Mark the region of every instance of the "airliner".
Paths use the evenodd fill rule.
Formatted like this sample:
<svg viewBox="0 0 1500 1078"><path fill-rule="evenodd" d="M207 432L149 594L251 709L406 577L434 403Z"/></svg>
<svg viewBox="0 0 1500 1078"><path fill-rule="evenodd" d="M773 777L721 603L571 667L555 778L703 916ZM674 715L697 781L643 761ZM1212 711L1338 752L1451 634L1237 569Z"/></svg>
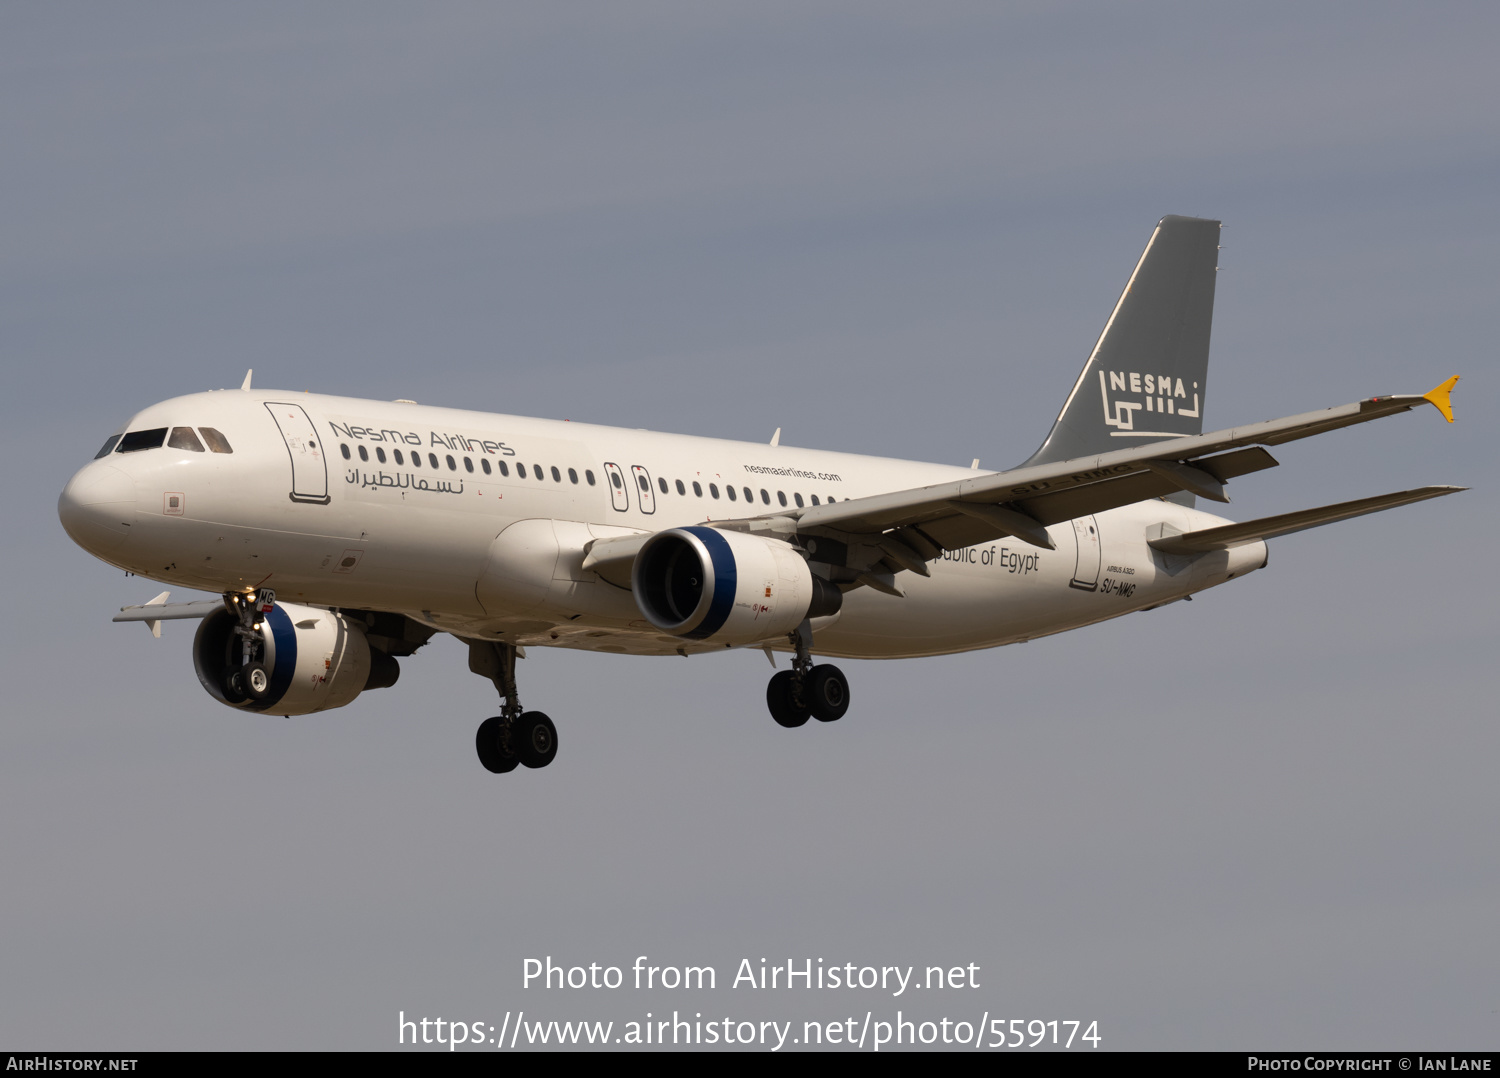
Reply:
<svg viewBox="0 0 1500 1078"><path fill-rule="evenodd" d="M240 386L172 398L134 414L70 480L58 500L62 526L85 551L134 575L215 597L171 604L169 590L113 619L142 622L159 638L163 620L197 619L192 658L202 687L218 702L241 711L297 717L351 704L362 692L395 684L400 664L441 632L467 642L469 670L494 682L502 704L476 731L479 762L492 773L548 766L559 746L553 720L520 704L515 663L527 647L554 646L619 654L696 656L745 647L792 656L768 681L767 709L783 728L841 719L852 697L846 676L826 658L900 658L948 654L1020 642L1171 603L1265 567L1269 538L1463 490L1454 486L1424 487L1236 523L1196 508L1199 499L1223 504L1228 481L1277 466L1270 447L1432 404L1451 423L1453 377L1426 394L1388 396L1203 434L1220 222L1172 215L1160 220L1040 449L1014 469L995 471L801 448L732 441L385 401Z"/></svg>

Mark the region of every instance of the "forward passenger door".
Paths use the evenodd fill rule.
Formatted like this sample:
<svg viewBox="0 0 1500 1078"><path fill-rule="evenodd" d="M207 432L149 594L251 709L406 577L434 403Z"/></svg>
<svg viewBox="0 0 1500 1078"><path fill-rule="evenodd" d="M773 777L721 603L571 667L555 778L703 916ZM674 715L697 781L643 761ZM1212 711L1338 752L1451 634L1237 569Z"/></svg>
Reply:
<svg viewBox="0 0 1500 1078"><path fill-rule="evenodd" d="M285 402L265 402L265 406L273 418L284 440L292 464L292 488L289 495L292 501L322 504L330 503L326 463L316 429L300 404Z"/></svg>

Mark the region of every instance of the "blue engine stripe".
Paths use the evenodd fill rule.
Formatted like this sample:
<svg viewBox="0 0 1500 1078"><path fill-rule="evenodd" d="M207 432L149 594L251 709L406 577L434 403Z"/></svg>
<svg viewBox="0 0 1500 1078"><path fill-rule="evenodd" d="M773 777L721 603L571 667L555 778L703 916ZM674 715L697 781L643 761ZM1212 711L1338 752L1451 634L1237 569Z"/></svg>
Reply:
<svg viewBox="0 0 1500 1078"><path fill-rule="evenodd" d="M295 673L297 658L297 648L296 633L288 615L278 604L265 616L265 622L271 632L274 646L274 659L272 668L270 689L266 698L259 703L251 702L249 708L258 711L269 710L282 699L291 685Z"/></svg>
<svg viewBox="0 0 1500 1078"><path fill-rule="evenodd" d="M722 534L713 529L696 526L680 529L692 534L703 542L711 557L715 581L714 590L709 611L698 627L683 635L692 639L707 639L723 627L732 611L737 588L737 570L732 550Z"/></svg>

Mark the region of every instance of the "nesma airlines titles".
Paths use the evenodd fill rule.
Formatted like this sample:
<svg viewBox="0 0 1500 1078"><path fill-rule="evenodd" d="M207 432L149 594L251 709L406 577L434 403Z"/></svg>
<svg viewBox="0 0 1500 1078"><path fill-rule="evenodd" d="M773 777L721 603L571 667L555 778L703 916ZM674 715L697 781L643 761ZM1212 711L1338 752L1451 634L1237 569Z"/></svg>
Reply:
<svg viewBox="0 0 1500 1078"><path fill-rule="evenodd" d="M158 636L163 620L196 619L193 659L201 685L218 702L241 711L296 716L348 705L363 691L395 685L403 661L443 631L468 643L468 668L496 684L501 712L478 725L476 754L491 772L549 765L559 744L553 720L520 704L515 662L529 645L629 654L694 656L745 647L792 654L767 684L767 709L782 727L839 720L850 706L850 684L829 658L905 658L995 647L1170 603L1265 567L1269 538L1461 490L1429 486L1236 523L1198 509L1199 500L1226 502L1229 481L1278 465L1268 447L1432 404L1451 422L1451 379L1424 395L1388 396L1203 434L1219 222L1166 216L1157 227L1041 448L1018 467L1000 472L781 446L755 444L417 405L251 389L199 393L154 404L133 416L69 482L58 503L63 527L83 549L136 575L213 596L174 604L167 590L114 620L143 622Z"/></svg>

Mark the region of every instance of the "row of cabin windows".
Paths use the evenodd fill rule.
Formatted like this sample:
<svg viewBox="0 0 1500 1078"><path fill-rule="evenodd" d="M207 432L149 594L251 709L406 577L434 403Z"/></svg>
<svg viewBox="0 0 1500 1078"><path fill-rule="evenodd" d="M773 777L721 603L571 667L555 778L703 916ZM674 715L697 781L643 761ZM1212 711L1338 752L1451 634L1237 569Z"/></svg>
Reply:
<svg viewBox="0 0 1500 1078"><path fill-rule="evenodd" d="M440 469L444 460L450 471L458 471L458 462L451 453L440 459L436 453L427 452L427 462L432 469ZM546 470L540 465L530 465L531 474L538 480L544 480L549 469L553 482L562 482L562 471L555 465ZM401 449L392 449L391 455L396 465L405 466L408 460ZM409 454L410 465L419 468L423 466L422 453L412 450ZM734 485L726 485L723 492L732 503L740 497ZM355 448L361 461L367 462L371 459L368 447L360 445ZM385 448L377 446L373 451L379 464L388 462ZM517 462L515 467L517 478L528 478L528 465ZM496 465L501 476L510 477L509 462L501 460ZM753 505L756 493L748 486L742 488L744 500ZM717 501L721 495L718 484L708 483L709 496ZM565 470L569 480L575 486L579 481L578 471L571 467ZM662 494L670 493L671 488L665 478L658 477L658 487ZM485 475L493 474L490 461L480 457L480 467ZM778 491L775 498L782 507L790 505L786 492ZM343 459L352 460L350 445L341 442L340 448ZM474 474L475 468L472 458L462 457L464 470ZM688 485L679 479L674 482L677 493L686 496ZM705 492L699 481L691 481L694 495L701 498ZM586 468L583 476L590 487L597 483L594 473ZM771 505L771 493L762 488L759 492L761 503ZM806 504L801 493L794 492L792 498L796 507L801 508ZM636 475L642 491L649 490L649 482L644 475ZM623 488L619 474L611 473L611 478L616 488ZM810 505L821 505L818 495L810 495ZM828 504L837 500L829 496Z"/></svg>
<svg viewBox="0 0 1500 1078"><path fill-rule="evenodd" d="M737 501L738 497L734 486L727 484L723 490L729 501ZM658 477L658 488L663 495L671 492L668 482L664 477ZM749 486L742 488L744 501L754 504L755 494ZM709 495L716 500L720 498L720 491L716 483L708 483ZM789 503L787 493L778 490L776 497L780 506L787 507ZM674 483L677 494L686 496L687 486L680 478ZM690 485L695 496L702 498L704 490L698 481L692 481ZM768 490L762 488L759 492L761 502L766 505L771 504L771 496ZM805 505L802 494L794 492L792 496L796 507L801 508ZM637 478L642 490L649 490L648 480L638 473ZM815 506L821 504L818 495L810 495L810 504ZM836 499L829 497L827 501L832 504ZM620 485L618 477L615 478L616 487Z"/></svg>
<svg viewBox="0 0 1500 1078"><path fill-rule="evenodd" d="M197 434L192 427L181 426L170 428L165 427L129 432L122 435L115 435L108 439L94 459L99 459L113 452L126 453L158 448L165 445L170 448L200 453L205 451L205 442L208 449L215 453L230 454L233 450L224 435L216 429L208 427L198 428Z"/></svg>
<svg viewBox="0 0 1500 1078"><path fill-rule="evenodd" d="M430 452L426 454L428 467L440 470L444 462L450 471L458 471L458 461L452 454L445 454L441 460L436 453ZM485 476L494 474L495 470L503 477L510 477L511 471L508 461L500 460L493 467L488 459L480 457L479 466ZM530 465L529 474L537 480L545 480L549 470L553 482L563 482L563 471L555 466L545 469L539 465ZM391 449L391 456L397 466L407 466L408 457L401 449ZM415 468L423 467L423 457L419 451L409 451L409 465ZM518 462L514 465L516 477L523 479L528 478L528 465ZM580 481L578 470L570 467L566 469L567 480L576 486ZM473 459L466 456L461 458L464 470L472 475L476 470ZM359 444L356 448L360 460L366 462L371 459L368 447ZM373 452L378 463L387 463L387 454L384 448L377 446ZM593 472L586 469L583 474L585 482L592 487L598 482ZM342 459L351 460L352 454L348 444L340 443Z"/></svg>

